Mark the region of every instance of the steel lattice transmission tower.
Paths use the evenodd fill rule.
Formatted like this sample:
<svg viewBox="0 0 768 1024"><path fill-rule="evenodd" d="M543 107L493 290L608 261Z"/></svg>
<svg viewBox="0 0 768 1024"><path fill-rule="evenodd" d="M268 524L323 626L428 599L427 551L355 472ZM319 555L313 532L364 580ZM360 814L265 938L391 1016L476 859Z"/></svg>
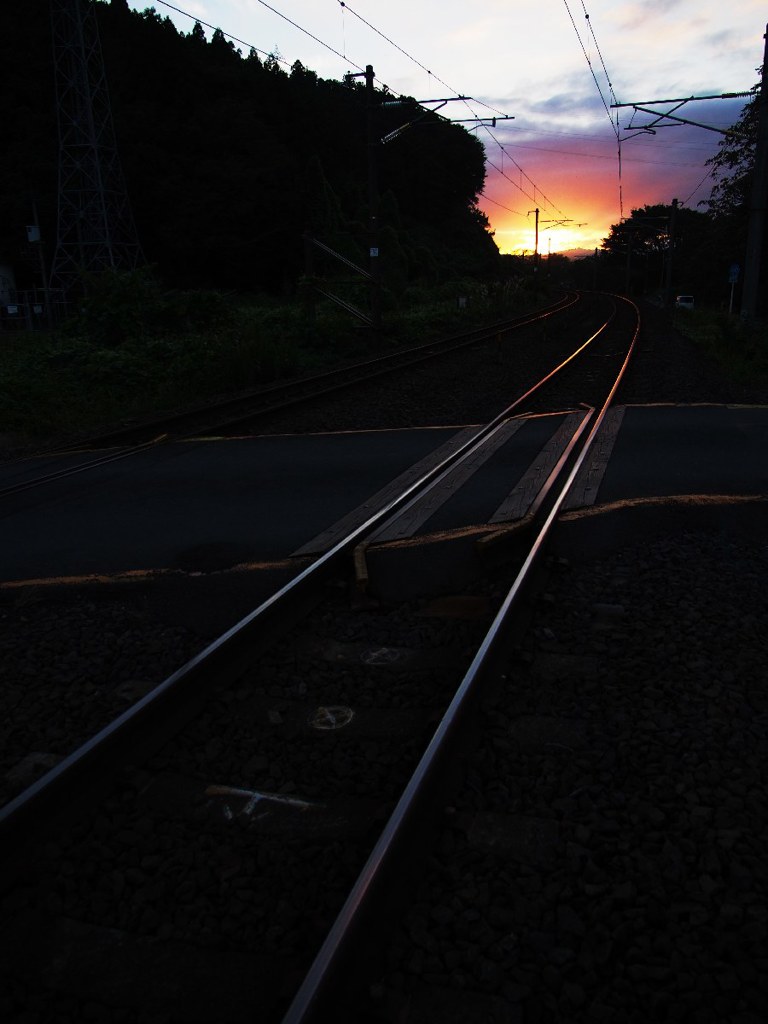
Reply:
<svg viewBox="0 0 768 1024"><path fill-rule="evenodd" d="M134 269L143 261L118 154L96 17L94 0L51 0L59 143L57 243L51 271L51 286L68 292L82 289L83 274L97 274L109 269Z"/></svg>

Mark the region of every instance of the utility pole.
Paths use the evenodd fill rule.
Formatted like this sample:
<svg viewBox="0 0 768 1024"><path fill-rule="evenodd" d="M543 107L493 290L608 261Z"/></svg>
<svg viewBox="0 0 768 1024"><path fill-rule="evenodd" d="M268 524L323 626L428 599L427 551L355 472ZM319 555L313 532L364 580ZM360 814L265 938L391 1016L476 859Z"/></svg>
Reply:
<svg viewBox="0 0 768 1024"><path fill-rule="evenodd" d="M33 223L27 226L27 235L28 243L36 245L38 257L46 321L49 329L53 326L53 316L50 304L50 295L45 260L44 249L36 200L32 198Z"/></svg>
<svg viewBox="0 0 768 1024"><path fill-rule="evenodd" d="M379 194L378 175L379 159L378 154L379 146L391 142L406 130L451 102L468 100L472 97L462 96L414 101L418 106L424 108L419 116L415 117L383 136L379 136L380 127L378 115L379 107L397 107L410 105L410 100L387 100L377 103L374 86L375 76L373 66L367 65L364 72L354 73L349 72L344 75L344 83L350 86L355 78L364 78L366 90L367 120L367 160L369 223L368 227L371 319L373 329L377 331L381 328L381 275L379 243ZM505 115L497 115L491 118L494 128L498 120L515 119ZM489 119L471 118L462 120L482 123ZM435 108L425 108L426 103L437 104ZM537 250L538 246L538 209L537 212Z"/></svg>
<svg viewBox="0 0 768 1024"><path fill-rule="evenodd" d="M118 156L96 17L97 4L90 0L51 0L51 9L59 139L57 243L51 273L51 286L68 292L82 287L82 276L110 269L135 269L142 257Z"/></svg>
<svg viewBox="0 0 768 1024"><path fill-rule="evenodd" d="M669 219L668 246L668 253L666 265L664 299L666 308L670 308L672 304L672 285L673 263L676 238L676 227L678 203L678 198L673 198L671 206L671 211Z"/></svg>
<svg viewBox="0 0 768 1024"><path fill-rule="evenodd" d="M538 207L532 211L528 211L528 215L533 212L535 215L535 239L534 262L534 268L537 269L538 265L539 234L539 215L540 211Z"/></svg>
<svg viewBox="0 0 768 1024"><path fill-rule="evenodd" d="M754 167L750 210L745 258L745 270L741 309L741 317L746 320L753 320L757 313L761 262L766 214L768 203L768 92L766 88L766 64L768 64L768 25L766 25L765 41L760 91L758 98L758 131Z"/></svg>

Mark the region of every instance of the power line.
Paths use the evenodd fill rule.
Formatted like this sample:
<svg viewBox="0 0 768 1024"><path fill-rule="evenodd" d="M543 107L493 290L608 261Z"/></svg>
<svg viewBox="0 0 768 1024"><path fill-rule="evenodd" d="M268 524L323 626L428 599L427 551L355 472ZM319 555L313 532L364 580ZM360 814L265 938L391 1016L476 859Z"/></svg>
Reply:
<svg viewBox="0 0 768 1024"><path fill-rule="evenodd" d="M289 66L287 61L258 47L222 30L218 27L204 21L197 16L190 13L163 0L154 0L163 6L175 11L201 25L214 31L220 31L225 37L267 57L270 57Z"/></svg>
<svg viewBox="0 0 768 1024"><path fill-rule="evenodd" d="M593 78L613 131L616 137L617 145L617 161L620 215L623 220L623 178L622 155L621 134L618 123L618 114L614 125L610 107L605 98L590 58L585 47L568 4L567 0L564 0L564 4ZM590 17L583 0L582 6L587 23L601 61L612 99L616 99L610 79L592 26Z"/></svg>
<svg viewBox="0 0 768 1024"><path fill-rule="evenodd" d="M526 127L519 124L515 125L506 124L500 127L501 131L520 133L533 136L559 136L597 142L604 144L606 140L604 136L590 134L549 129L543 129ZM690 143L679 141L675 143L675 149L698 150L704 152L711 152L711 147L696 143ZM524 146L524 143L515 143L515 145Z"/></svg>
<svg viewBox="0 0 768 1024"><path fill-rule="evenodd" d="M535 194L536 188L534 185L534 194L532 195L519 183L510 178L503 168L496 165L490 158L486 156L487 163L505 179L522 193L528 199L535 203L540 201ZM520 171L521 177L527 177L520 167L513 161Z"/></svg>
<svg viewBox="0 0 768 1024"><path fill-rule="evenodd" d="M431 71L414 57L374 26L345 3L345 0L337 0L341 8L348 12L364 24L423 70L441 84L445 85L449 90L452 88L441 81L437 76L433 76Z"/></svg>
<svg viewBox="0 0 768 1024"><path fill-rule="evenodd" d="M492 198L483 191L479 195L487 202L489 202L515 215L521 216L527 216L520 211L515 210Z"/></svg>
<svg viewBox="0 0 768 1024"><path fill-rule="evenodd" d="M528 198L535 203L540 203L542 200L549 206L563 217L567 215L556 206L536 184L522 168L518 162L511 155L509 158L520 173L531 185L534 190L534 195L531 195L504 172L503 168L498 168L488 158L488 162ZM485 127L491 137L496 143L502 151L502 157L506 153L506 149L486 126ZM539 198L535 197L538 190Z"/></svg>
<svg viewBox="0 0 768 1024"><path fill-rule="evenodd" d="M343 0L337 0L342 8L357 18L369 28L396 49L447 89L463 100L474 117L478 117L477 111L470 105L470 101L451 85L433 73L430 69L384 33L361 16ZM542 189L533 181L513 158L509 157L521 173L528 181L534 189L533 197L504 173L503 169L496 168L486 155L487 162L497 170L526 196L535 202L540 202L535 197L536 192L555 210L565 216L545 195ZM493 134L487 125L479 125L485 129L502 152L502 158L506 151L503 145ZM494 110L490 105L480 102L487 110ZM495 110L496 114L501 114L499 110Z"/></svg>
<svg viewBox="0 0 768 1024"><path fill-rule="evenodd" d="M601 87L589 56L583 42L567 0L563 0L567 12L593 79L599 95L607 114L610 123L615 134L619 137L618 128L614 126L609 104L605 99ZM589 23L590 31L594 38L594 33L591 26L589 16L583 3L586 21ZM606 76L611 92L613 91L606 71ZM606 69L604 63L602 68Z"/></svg>
<svg viewBox="0 0 768 1024"><path fill-rule="evenodd" d="M263 0L256 0L259 4L278 16L310 38L343 60L348 60L345 56L329 44L325 42L294 21L289 17L267 3ZM358 68L362 71L364 69Z"/></svg>
<svg viewBox="0 0 768 1024"><path fill-rule="evenodd" d="M583 0L582 1L582 6L585 18L588 22L589 30L595 45L610 91L611 98L615 101L616 97L613 88L597 39L593 29L591 20Z"/></svg>
<svg viewBox="0 0 768 1024"><path fill-rule="evenodd" d="M215 26L188 12L167 2L167 0L155 0L160 4L175 11L209 29L221 32L225 37L290 67L290 63L281 57L262 49L223 30L219 26ZM333 47L279 11L262 0L256 0L263 6L287 22L317 43L360 71L365 70Z"/></svg>
<svg viewBox="0 0 768 1024"><path fill-rule="evenodd" d="M682 201L681 205L686 207L692 198L704 184L708 179L712 177L712 172L708 171L696 187L685 200Z"/></svg>
<svg viewBox="0 0 768 1024"><path fill-rule="evenodd" d="M529 150L535 152L550 153L555 155L572 156L586 159L615 160L615 155L609 156L604 154L579 152L528 145L524 143L517 143L516 148ZM680 162L665 160L647 160L640 158L632 157L628 159L626 157L624 163L638 163L652 165L675 167L700 167L701 163L687 162Z"/></svg>
<svg viewBox="0 0 768 1024"><path fill-rule="evenodd" d="M533 202L539 203L543 202L564 217L567 216L546 195L542 190L507 151L503 144L493 134L487 125L479 125L485 128L502 153L502 160L505 153L520 173L529 183L533 189L533 196L505 173L503 167L499 168L486 156L487 162L507 180ZM448 83L436 75L415 57L371 23L364 18L345 2L338 0L340 7L355 17L433 78L465 103L474 117L478 117L476 110L470 106L468 98L463 96ZM214 31L219 31L227 38L289 67L289 62L281 57L266 51L220 28L202 20L198 17L164 0L156 0L162 5ZM362 72L363 68L345 55L263 0L257 0L258 3L352 66ZM474 101L481 106L502 116L506 116L500 111L481 101ZM398 97L403 95L382 83L383 88Z"/></svg>

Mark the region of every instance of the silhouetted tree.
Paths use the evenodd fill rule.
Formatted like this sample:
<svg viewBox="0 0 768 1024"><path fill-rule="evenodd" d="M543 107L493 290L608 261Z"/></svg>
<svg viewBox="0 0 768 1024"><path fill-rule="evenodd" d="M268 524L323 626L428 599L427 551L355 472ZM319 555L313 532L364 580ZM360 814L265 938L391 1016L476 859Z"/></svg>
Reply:
<svg viewBox="0 0 768 1024"><path fill-rule="evenodd" d="M671 239L672 205L654 204L631 210L631 217L611 226L610 234L602 242L602 272L609 271L610 286L620 290L624 286L636 293L662 293L671 257L672 261L671 287L689 290L704 290L716 279L714 219L703 213L682 207L675 211L674 248Z"/></svg>
<svg viewBox="0 0 768 1024"><path fill-rule="evenodd" d="M707 165L712 167L712 175L715 182L710 198L706 204L711 213L717 217L728 217L740 214L750 197L758 131L758 104L760 85L753 87L753 97L743 108L738 120L721 139L717 154L707 161Z"/></svg>

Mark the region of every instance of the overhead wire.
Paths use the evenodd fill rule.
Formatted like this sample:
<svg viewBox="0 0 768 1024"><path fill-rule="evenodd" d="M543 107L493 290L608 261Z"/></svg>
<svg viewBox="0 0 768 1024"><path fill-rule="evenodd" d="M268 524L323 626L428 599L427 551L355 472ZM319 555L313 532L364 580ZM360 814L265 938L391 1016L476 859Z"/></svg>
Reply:
<svg viewBox="0 0 768 1024"><path fill-rule="evenodd" d="M588 23L590 33L594 42L597 53L599 57L604 74L610 90L610 97L616 102L616 97L610 77L592 25L591 19L587 11L584 0L582 0L582 6L585 18ZM617 116L617 133L618 131L618 114ZM609 119L612 121L609 109Z"/></svg>
<svg viewBox="0 0 768 1024"><path fill-rule="evenodd" d="M517 169L521 177L529 183L533 190L532 194L489 159L488 163L506 180L534 203L545 204L564 218L566 214L554 204L514 158L486 124L478 125L484 128L502 153L502 162L505 154ZM482 121L476 110L470 106L469 98L462 95L396 42L359 14L343 0L337 0L343 13L351 14L424 71L433 79L461 99L475 117ZM271 53L228 32L165 0L157 0L158 3L214 31L219 31L227 38L265 56L289 67L289 62L277 54ZM262 6L359 71L365 70L334 47L317 36L264 0L255 0ZM472 100L482 107L502 116L502 112L481 101ZM382 88L396 95L401 95L381 81Z"/></svg>
<svg viewBox="0 0 768 1024"><path fill-rule="evenodd" d="M502 152L502 168L497 167L488 157L487 162L503 177L535 203L543 201L555 211L565 217L564 213L554 204L508 152L505 146L494 135L487 125L481 124L477 127L484 128ZM434 80L461 99L474 117L478 117L477 111L472 107L469 99L463 95L450 84L435 74L424 64L375 26L360 15L344 0L337 0L341 8L353 15L381 38L391 45L429 75ZM503 160L505 153L533 188L534 192L533 196L507 175L503 168ZM472 101L500 116L506 116L503 112L481 101ZM538 191L539 199L535 198Z"/></svg>
<svg viewBox="0 0 768 1024"><path fill-rule="evenodd" d="M214 31L219 31L227 38L290 67L290 63L280 56L261 49L253 44L239 38L219 27L205 21L195 15L164 0L156 0L156 2ZM260 4L287 22L327 50L362 72L365 70L333 47L279 11L262 0L255 0Z"/></svg>
<svg viewBox="0 0 768 1024"><path fill-rule="evenodd" d="M567 0L563 0L565 7L587 63L617 141L617 161L620 216L623 220L623 182L622 145L617 112L615 125L610 107L605 98L590 57L583 42ZM581 0L583 11L603 69L610 90L610 94L615 102L616 98L610 78L588 13L584 1Z"/></svg>
<svg viewBox="0 0 768 1024"><path fill-rule="evenodd" d="M607 160L614 161L616 156L598 153L589 153L550 148L522 143L517 143L515 147L536 152L549 153L557 155L577 157L587 159ZM625 158L625 163L632 163L673 167L701 167L700 162L660 160L644 159L640 157Z"/></svg>
<svg viewBox="0 0 768 1024"><path fill-rule="evenodd" d="M284 64L288 65L288 62L283 59L233 35L224 31L217 26L215 26L188 12L164 0L154 0L158 3L214 31L220 31L225 37L267 57L271 57Z"/></svg>
<svg viewBox="0 0 768 1024"><path fill-rule="evenodd" d="M476 129L484 129L501 152L501 167L497 166L486 153L486 161L496 172L535 204L549 206L564 221L568 220L564 212L553 202L527 173L483 120L471 103L504 117L505 113L485 102L464 96L396 42L357 12L343 0L337 0L342 12L342 53L264 0L256 0L260 5L282 19L322 47L360 72L365 70L347 56L344 14L349 13L427 74L433 80L441 84L465 104L472 115L479 123ZM563 1L616 139L620 217L623 221L623 165L622 142L617 109L615 124L593 65L568 4L568 0ZM289 68L291 64L277 53L267 51L233 35L164 0L155 0L160 4L252 50ZM584 17L608 86L610 98L617 104L615 92L585 2L581 0ZM609 159L598 154L568 154L560 150L549 150L520 143L515 146L536 151L595 158ZM532 134L569 135L586 138L592 137L575 133L525 129L519 126L505 126L516 131L526 131ZM482 190L483 199L517 216L527 216L493 199ZM504 169L505 155L519 172L520 181L515 181ZM681 205L686 205L711 175L709 171ZM378 79L383 90L397 96L402 95ZM646 161L633 158L633 162L670 165L668 161ZM522 185L524 178L532 188L533 194ZM691 164L675 163L671 166L695 166ZM440 118L450 123L450 119L438 114Z"/></svg>
<svg viewBox="0 0 768 1024"><path fill-rule="evenodd" d="M687 206L687 205L699 189L704 185L706 181L712 177L712 171L709 169L703 178L686 199L682 201L681 206Z"/></svg>
<svg viewBox="0 0 768 1024"><path fill-rule="evenodd" d="M256 0L256 2L281 18L307 36L343 60L347 60L346 56L287 16L273 7L264 0ZM359 70L364 70L360 67Z"/></svg>
<svg viewBox="0 0 768 1024"><path fill-rule="evenodd" d="M592 61L585 47L567 0L563 0L567 12L582 50L584 56L596 86L599 95L613 129L614 133L618 134L618 130L613 125L613 118L611 114L609 105L606 101L596 74L592 65ZM585 17L589 23L589 16L586 12L585 7Z"/></svg>
<svg viewBox="0 0 768 1024"><path fill-rule="evenodd" d="M601 136L577 132L573 132L549 129L530 128L520 125L513 125L505 124L499 129L504 131L524 133L534 136L562 136L604 143L605 139ZM676 142L676 149L687 149L711 152L711 147L700 143L694 143ZM524 145L519 142L515 145Z"/></svg>
<svg viewBox="0 0 768 1024"><path fill-rule="evenodd" d="M346 4L345 0L337 0L341 8L347 11L365 25L409 59L437 81L446 86L446 88L450 88L436 76L433 76L430 70L386 35Z"/></svg>
<svg viewBox="0 0 768 1024"><path fill-rule="evenodd" d="M425 65L379 29L360 15L343 0L337 0L341 8L350 13L382 39L391 45L437 82L453 93L458 98L462 98L467 106L469 102L466 97L461 97L459 92L433 72ZM505 112L493 107L481 100L472 100L496 114L506 116Z"/></svg>
<svg viewBox="0 0 768 1024"><path fill-rule="evenodd" d="M508 206L490 197L483 190L480 194L485 200L509 212L519 216L527 216L520 211L515 210Z"/></svg>
<svg viewBox="0 0 768 1024"><path fill-rule="evenodd" d="M487 163L502 177L532 202L550 207L564 219L566 215L525 171L487 124L482 123L482 118L470 104L470 99L462 95L404 48L357 12L343 0L337 0L342 12L342 20L345 13L349 13L439 83L463 101L470 111L480 122L477 127L485 130L501 152L501 168L486 155ZM566 0L563 1L615 135L618 146L619 194L620 212L623 219L621 140L617 114L615 126L593 65ZM269 52L218 27L165 0L156 0L162 5L211 30L221 32L225 37L290 68L290 63L278 54ZM256 0L259 4L359 71L364 69L346 56L346 35L342 36L344 53L323 40L264 0ZM585 2L581 0L582 9L612 98L616 102L615 92ZM517 131L527 131L531 134L569 135L586 138L591 137L574 133L524 129L516 126L504 126ZM598 154L572 154L519 143L516 147L539 151L606 159ZM511 177L504 168L505 155L521 175L519 182ZM481 100L472 99L471 103L505 117L502 111ZM484 199L520 216L525 215L491 199L482 191ZM687 199L687 203L709 177L709 172ZM668 164L668 161L645 161L636 159L632 162ZM394 95L401 95L382 82L382 88ZM523 178L531 186L532 193L523 186ZM673 166L694 166L677 163Z"/></svg>
<svg viewBox="0 0 768 1024"><path fill-rule="evenodd" d="M517 168L521 175L530 183L535 193L532 195L505 173L503 168L498 168L489 158L487 162L507 180L516 187L528 198L535 203L541 203L543 199L545 204L549 206L564 218L566 217L565 213L556 206L536 184L528 175L514 158L507 153L508 157ZM499 146L502 152L502 157L506 152L505 148L499 142L487 126L483 126L487 130L491 137ZM535 196L537 191L540 197Z"/></svg>
<svg viewBox="0 0 768 1024"><path fill-rule="evenodd" d="M515 181L504 171L503 167L497 166L488 156L485 161L506 180L516 188L527 198L534 203L538 202L535 193L535 188L533 196L524 188L522 184ZM526 175L519 166L515 164L520 171L521 178ZM523 213L519 215L525 216ZM503 159L503 150L502 157Z"/></svg>

